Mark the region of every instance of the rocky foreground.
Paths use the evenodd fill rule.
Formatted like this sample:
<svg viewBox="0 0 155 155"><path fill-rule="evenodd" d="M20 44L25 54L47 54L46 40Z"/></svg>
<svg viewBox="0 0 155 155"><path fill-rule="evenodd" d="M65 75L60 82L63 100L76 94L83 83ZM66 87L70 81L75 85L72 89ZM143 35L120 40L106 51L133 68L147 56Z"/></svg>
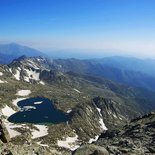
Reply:
<svg viewBox="0 0 155 155"><path fill-rule="evenodd" d="M95 144L81 146L78 150L75 151L74 155L154 155L155 153L155 113L153 112L140 118L135 119L121 129L119 130L108 131L105 133L101 134L97 142L93 143Z"/></svg>

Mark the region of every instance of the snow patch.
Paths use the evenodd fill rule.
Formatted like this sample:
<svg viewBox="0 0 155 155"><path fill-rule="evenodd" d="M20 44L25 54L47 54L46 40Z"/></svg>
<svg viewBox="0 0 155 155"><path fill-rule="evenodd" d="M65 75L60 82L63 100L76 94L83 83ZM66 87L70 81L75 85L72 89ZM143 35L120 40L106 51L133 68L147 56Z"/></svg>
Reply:
<svg viewBox="0 0 155 155"><path fill-rule="evenodd" d="M45 85L45 82L41 81L39 83L43 85Z"/></svg>
<svg viewBox="0 0 155 155"><path fill-rule="evenodd" d="M96 136L94 137L96 138L90 138L89 142L88 143L92 144L90 143L97 141L99 137L98 135Z"/></svg>
<svg viewBox="0 0 155 155"><path fill-rule="evenodd" d="M34 139L48 135L48 130L47 126L43 125L33 125L37 128L39 129L37 130L33 130L32 135L32 139Z"/></svg>
<svg viewBox="0 0 155 155"><path fill-rule="evenodd" d="M19 111L30 111L32 109L36 109L36 107L32 106L25 106Z"/></svg>
<svg viewBox="0 0 155 155"><path fill-rule="evenodd" d="M42 104L43 101L37 101L39 102L35 102L33 103L37 105L38 104Z"/></svg>
<svg viewBox="0 0 155 155"><path fill-rule="evenodd" d="M107 130L107 128L104 123L102 118L100 118L99 120L100 126L101 124L101 129L106 130Z"/></svg>
<svg viewBox="0 0 155 155"><path fill-rule="evenodd" d="M74 92L75 91L79 93L82 93L80 91L74 88Z"/></svg>
<svg viewBox="0 0 155 155"><path fill-rule="evenodd" d="M10 122L6 119L3 120L5 121L3 121L6 128L9 134L10 138L12 138L20 135L22 134L14 129L16 128L22 128L20 127L26 128L28 129L29 127L24 124L20 125L15 124ZM1 109L3 115L7 117L7 118L14 114L15 113L17 112L10 107L6 105L3 109ZM16 107L17 105L17 101L18 103L21 99L22 100L26 98L19 98L15 100L14 99L13 103Z"/></svg>
<svg viewBox="0 0 155 155"><path fill-rule="evenodd" d="M0 83L7 83L9 82L5 81L0 80Z"/></svg>
<svg viewBox="0 0 155 155"><path fill-rule="evenodd" d="M24 76L24 81L29 82L30 82L30 81L29 77Z"/></svg>
<svg viewBox="0 0 155 155"><path fill-rule="evenodd" d="M4 73L0 72L0 76L4 75L2 74Z"/></svg>
<svg viewBox="0 0 155 155"><path fill-rule="evenodd" d="M13 109L6 105L2 110L3 115L9 117L15 113L17 112L13 110Z"/></svg>
<svg viewBox="0 0 155 155"><path fill-rule="evenodd" d="M14 125L14 124L7 121L4 121L4 124L9 134L10 138L11 138L21 135L21 133L14 130L14 128L19 128L23 126L19 125Z"/></svg>
<svg viewBox="0 0 155 155"><path fill-rule="evenodd" d="M37 62L38 60L39 62L43 60L39 58L37 58Z"/></svg>
<svg viewBox="0 0 155 155"><path fill-rule="evenodd" d="M104 123L102 118L101 109L97 107L98 108L96 108L99 113L100 117L99 120L100 126L101 124L101 129L106 130L107 130L107 128Z"/></svg>
<svg viewBox="0 0 155 155"><path fill-rule="evenodd" d="M8 120L5 120L3 121L6 128L9 134L10 138L16 137L17 136L22 134L14 130L14 128L21 127L23 126L19 125L16 125L7 121ZM6 105L5 108L2 109L2 114L5 116L9 117L15 113L17 112L13 110L13 109Z"/></svg>
<svg viewBox="0 0 155 155"><path fill-rule="evenodd" d="M107 130L107 128L104 123L102 118L101 109L97 107L98 108L96 108L100 116L99 121L100 127L103 131ZM99 135L96 135L95 138L89 138L91 139L87 142L90 143L97 141L99 137Z"/></svg>
<svg viewBox="0 0 155 155"><path fill-rule="evenodd" d="M113 117L117 118L118 117L114 114L113 113Z"/></svg>
<svg viewBox="0 0 155 155"><path fill-rule="evenodd" d="M28 64L29 66L34 68L35 69L41 69L39 68L38 68L34 62L30 60L27 60L30 62Z"/></svg>
<svg viewBox="0 0 155 155"><path fill-rule="evenodd" d="M18 67L18 70L21 71L21 69L22 68Z"/></svg>
<svg viewBox="0 0 155 155"><path fill-rule="evenodd" d="M68 149L70 149L72 151L76 150L78 147L81 147L75 143L78 141L78 135L73 136L75 137L67 137L66 140L58 140L57 143L58 146L61 147Z"/></svg>
<svg viewBox="0 0 155 155"><path fill-rule="evenodd" d="M19 90L16 95L21 96L27 96L32 92L29 90Z"/></svg>
<svg viewBox="0 0 155 155"><path fill-rule="evenodd" d="M27 98L18 98L12 101L12 103L13 105L18 106L17 104L18 102L26 99Z"/></svg>
<svg viewBox="0 0 155 155"><path fill-rule="evenodd" d="M27 76L29 77L26 78L25 76L25 81L26 79L28 83L29 81L27 78L32 79L38 81L40 80L39 77L40 74L37 72L30 69L25 69L26 73L27 71Z"/></svg>
<svg viewBox="0 0 155 155"><path fill-rule="evenodd" d="M96 108L100 115L101 116L102 116L101 113L101 109L100 108Z"/></svg>
<svg viewBox="0 0 155 155"><path fill-rule="evenodd" d="M9 70L12 74L12 69L10 68L9 69Z"/></svg>
<svg viewBox="0 0 155 155"><path fill-rule="evenodd" d="M121 119L123 118L119 117L120 120L123 120Z"/></svg>
<svg viewBox="0 0 155 155"><path fill-rule="evenodd" d="M19 81L20 79L20 71L18 70L16 70L16 74L14 74L14 77L17 78L15 79Z"/></svg>
<svg viewBox="0 0 155 155"><path fill-rule="evenodd" d="M36 143L39 145L44 147L48 147L50 146L46 144L42 144L40 140L39 142Z"/></svg>
<svg viewBox="0 0 155 155"><path fill-rule="evenodd" d="M66 113L70 113L72 110L71 109L66 112Z"/></svg>

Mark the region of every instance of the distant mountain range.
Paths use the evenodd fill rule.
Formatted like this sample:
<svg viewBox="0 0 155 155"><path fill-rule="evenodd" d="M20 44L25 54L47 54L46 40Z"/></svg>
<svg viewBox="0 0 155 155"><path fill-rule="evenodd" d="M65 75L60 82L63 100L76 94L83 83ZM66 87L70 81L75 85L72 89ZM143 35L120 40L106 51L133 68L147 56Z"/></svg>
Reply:
<svg viewBox="0 0 155 155"><path fill-rule="evenodd" d="M155 61L153 60L150 61L146 60L142 60L134 58L114 57L110 57L108 58L98 59L88 60L68 59L59 59L55 60L56 63L62 66L62 68L66 71L72 71L81 74L85 74L94 75L99 77L103 77L114 81L132 86L146 88L155 91L155 70L153 66L155 66Z"/></svg>
<svg viewBox="0 0 155 155"><path fill-rule="evenodd" d="M71 59L57 59L51 60L56 64L64 71L67 72L71 71L78 74L82 74L84 75L89 74L95 76L101 77L121 83L126 84L130 86L146 88L150 90L155 91L155 60L147 60L149 59L144 60L130 57L124 57L114 56L112 57L107 57L98 59L94 59L82 60L73 58ZM6 64L10 63L15 59L19 57L24 55L28 57L39 56L43 56L47 57L45 54L35 49L13 43L9 44L6 44L0 45L0 64Z"/></svg>
<svg viewBox="0 0 155 155"><path fill-rule="evenodd" d="M20 45L15 43L11 43L9 44L0 44L0 64L7 64L14 60L15 59L23 55L28 56L41 56L46 55L41 52L35 49L25 46Z"/></svg>

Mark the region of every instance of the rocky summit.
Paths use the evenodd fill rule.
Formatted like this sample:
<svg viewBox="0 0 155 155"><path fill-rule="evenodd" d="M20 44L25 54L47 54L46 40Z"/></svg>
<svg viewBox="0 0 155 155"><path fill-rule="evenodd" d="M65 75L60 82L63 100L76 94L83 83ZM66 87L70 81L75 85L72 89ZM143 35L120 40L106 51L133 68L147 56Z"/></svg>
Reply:
<svg viewBox="0 0 155 155"><path fill-rule="evenodd" d="M44 57L27 57L23 56L13 60L9 65L0 65L0 149L0 153L4 155L12 154L17 155L89 155L127 154L154 154L154 113L151 113L152 109L155 109L154 103L155 99L154 92L148 89L135 87L128 85L122 84L112 80L86 72L82 72L75 70L70 66L66 66L66 60L58 60L48 59ZM72 63L78 67L79 64L77 60L72 59ZM145 115L147 113L151 114Z"/></svg>

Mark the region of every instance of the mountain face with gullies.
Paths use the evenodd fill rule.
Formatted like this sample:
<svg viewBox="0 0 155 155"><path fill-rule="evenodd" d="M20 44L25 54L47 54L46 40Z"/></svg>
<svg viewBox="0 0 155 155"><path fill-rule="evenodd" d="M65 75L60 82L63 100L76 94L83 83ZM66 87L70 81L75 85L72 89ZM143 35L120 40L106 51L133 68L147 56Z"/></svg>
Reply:
<svg viewBox="0 0 155 155"><path fill-rule="evenodd" d="M10 151L15 155L23 154L24 155L36 153L43 155L58 154L74 154L76 149L83 147L87 145L92 147L98 151L104 147L109 154L107 146L99 144L101 137L105 133L121 129L125 132L125 130L121 128L132 119L150 112L155 109L154 100L155 102L154 92L146 89L141 89L119 83L91 74L85 72L81 73L73 70L67 70L63 64L58 63L58 60L51 60L44 57L27 57L23 56L6 65L0 65L0 109L2 124L2 132L7 141L7 144L0 140L0 153ZM114 145L107 141L109 147ZM95 146L92 143L96 141Z"/></svg>

